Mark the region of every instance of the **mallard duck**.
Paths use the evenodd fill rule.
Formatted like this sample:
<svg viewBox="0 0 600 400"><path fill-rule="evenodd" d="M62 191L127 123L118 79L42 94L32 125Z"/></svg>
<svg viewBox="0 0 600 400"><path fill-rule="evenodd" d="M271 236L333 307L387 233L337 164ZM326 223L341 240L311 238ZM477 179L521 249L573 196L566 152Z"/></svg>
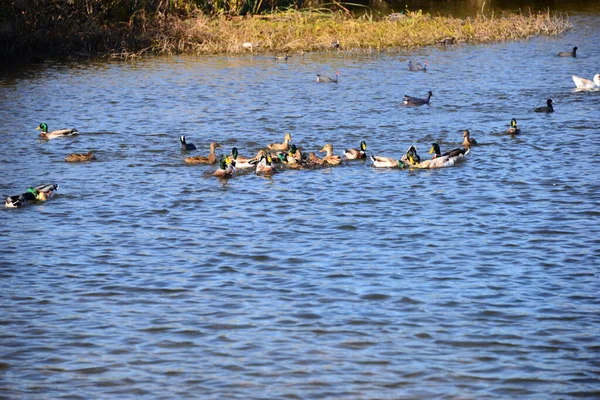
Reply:
<svg viewBox="0 0 600 400"><path fill-rule="evenodd" d="M338 83L339 81L339 71L336 71L335 75L334 77L330 77L317 74L316 77L317 75L316 81L320 83Z"/></svg>
<svg viewBox="0 0 600 400"><path fill-rule="evenodd" d="M236 172L235 161L228 156L221 156L219 164L219 168L212 174L215 176L221 178L228 178L234 176Z"/></svg>
<svg viewBox="0 0 600 400"><path fill-rule="evenodd" d="M573 47L572 51L570 52L564 52L566 51L560 52L559 51L558 56L565 57L576 57L576 52L578 49L578 47Z"/></svg>
<svg viewBox="0 0 600 400"><path fill-rule="evenodd" d="M5 204L5 208L17 208L26 206L30 202L34 201L36 199L36 195L28 189L25 193L19 195L15 195L7 197Z"/></svg>
<svg viewBox="0 0 600 400"><path fill-rule="evenodd" d="M40 137L44 140L48 140L61 137L65 137L74 136L78 134L78 130L73 128L63 129L48 132L48 127L46 123L41 123L35 130L41 130Z"/></svg>
<svg viewBox="0 0 600 400"><path fill-rule="evenodd" d="M371 155L370 157L372 161L375 168L403 168L406 166L405 163L400 160L394 158L388 157Z"/></svg>
<svg viewBox="0 0 600 400"><path fill-rule="evenodd" d="M535 112L539 112L548 113L554 112L553 103L554 103L553 99L549 98L546 103L548 105L546 106L539 107L534 109Z"/></svg>
<svg viewBox="0 0 600 400"><path fill-rule="evenodd" d="M573 74L572 79L578 89L594 89L598 87L600 87L600 74L595 74L592 81L589 80L584 78L578 77L574 75Z"/></svg>
<svg viewBox="0 0 600 400"><path fill-rule="evenodd" d="M275 172L275 168L273 167L272 162L271 156L266 154L263 151L256 165L255 173L258 174L266 175L270 175L274 173Z"/></svg>
<svg viewBox="0 0 600 400"><path fill-rule="evenodd" d="M65 161L70 162L82 162L96 160L96 158L94 154L90 151L86 152L88 153L73 153L65 158Z"/></svg>
<svg viewBox="0 0 600 400"><path fill-rule="evenodd" d="M301 157L299 151L296 146L292 144L289 150L285 153L278 153L277 156L279 160L289 168L295 169L299 169L303 168L302 158Z"/></svg>
<svg viewBox="0 0 600 400"><path fill-rule="evenodd" d="M421 161L420 157L417 153L416 146L411 146L405 155L403 156L402 161L408 164L409 166L420 169L429 169L442 168L454 166L457 161L464 159L465 155L469 153L468 149L463 153L459 151L458 152L454 151L461 149L456 149L451 151L455 156L443 155L427 160ZM432 146L432 150L434 150L434 146Z"/></svg>
<svg viewBox="0 0 600 400"><path fill-rule="evenodd" d="M314 152L310 152L308 158L308 163L309 165L314 167L318 166L322 166L324 162L322 158L318 157Z"/></svg>
<svg viewBox="0 0 600 400"><path fill-rule="evenodd" d="M266 155L266 152L262 149L258 151L256 156L251 158L240 156L236 147L232 148L231 156L235 163L236 170L255 168L258 161L262 155Z"/></svg>
<svg viewBox="0 0 600 400"><path fill-rule="evenodd" d="M432 143L432 146L429 152L429 154L435 153L434 154L432 158L433 159L446 156L451 157L459 156L464 155L467 151L467 149L463 148L464 149L457 148L448 151L442 154L438 143Z"/></svg>
<svg viewBox="0 0 600 400"><path fill-rule="evenodd" d="M292 57L287 54L283 55L277 55L273 58L276 60L285 61L287 61L290 57Z"/></svg>
<svg viewBox="0 0 600 400"><path fill-rule="evenodd" d="M473 145L477 145L478 143L475 139L470 137L470 133L469 130L464 130L463 133L463 147L466 149L470 149Z"/></svg>
<svg viewBox="0 0 600 400"><path fill-rule="evenodd" d="M517 122L515 118L512 118L511 121L511 127L507 129L506 134L514 135L519 134L520 134L520 130L517 125Z"/></svg>
<svg viewBox="0 0 600 400"><path fill-rule="evenodd" d="M425 63L413 63L411 59L408 64L408 70L411 71L421 71L426 72L428 66L428 62L426 60Z"/></svg>
<svg viewBox="0 0 600 400"><path fill-rule="evenodd" d="M41 201L45 201L54 196L55 192L60 187L56 184L42 184L32 188L28 188L28 190L35 194L36 200Z"/></svg>
<svg viewBox="0 0 600 400"><path fill-rule="evenodd" d="M278 151L288 151L289 149L289 144L292 139L291 140L291 135L289 132L285 134L283 143L272 143L266 146L269 150Z"/></svg>
<svg viewBox="0 0 600 400"><path fill-rule="evenodd" d="M366 152L367 148L366 143L365 141L361 141L360 144L359 149L349 148L351 149L345 149L344 153L345 157L349 160L364 159L366 158Z"/></svg>
<svg viewBox="0 0 600 400"><path fill-rule="evenodd" d="M215 150L217 148L221 148L221 145L213 141L210 145L210 151L209 156L198 156L188 157L184 159L185 162L191 164L212 164L216 163L216 159Z"/></svg>
<svg viewBox="0 0 600 400"><path fill-rule="evenodd" d="M418 154L416 146L412 145L407 149L407 150L405 154L401 157L400 161L405 165L407 166L412 165L417 165L421 162L421 158Z"/></svg>
<svg viewBox="0 0 600 400"><path fill-rule="evenodd" d="M196 150L196 146L194 144L186 142L186 137L183 135L181 135L180 138L181 146L182 150L187 151Z"/></svg>
<svg viewBox="0 0 600 400"><path fill-rule="evenodd" d="M426 104L429 104L430 99L432 95L432 91L428 91L426 98L419 98L406 95L404 96L403 100L403 104L407 106L418 106Z"/></svg>
<svg viewBox="0 0 600 400"><path fill-rule="evenodd" d="M332 144L325 144L324 147L318 152L326 152L326 154L323 158L323 162L329 165L335 166L336 165L340 165L342 162L341 157L333 154L333 148Z"/></svg>

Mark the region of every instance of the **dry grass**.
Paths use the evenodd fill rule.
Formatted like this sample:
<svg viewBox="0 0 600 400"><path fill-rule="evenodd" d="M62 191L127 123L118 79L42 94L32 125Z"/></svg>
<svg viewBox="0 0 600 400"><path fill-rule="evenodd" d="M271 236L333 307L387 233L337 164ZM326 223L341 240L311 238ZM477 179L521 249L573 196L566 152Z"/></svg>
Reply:
<svg viewBox="0 0 600 400"><path fill-rule="evenodd" d="M160 54L175 54L179 53L206 54L224 53L237 54L251 51L259 53L295 53L336 50L330 45L332 41L339 39L343 50L377 50L432 45L447 37L453 37L458 42L477 43L524 39L539 35L559 35L570 29L571 25L567 16L548 12L523 14L481 15L474 18L462 19L417 13L409 13L400 17L377 21L368 17L352 18L346 14L316 11L295 11L251 17L209 17L199 14L192 18L182 20L175 17L167 18L157 28L149 31L151 45L142 51ZM243 43L253 43L252 48L244 47Z"/></svg>

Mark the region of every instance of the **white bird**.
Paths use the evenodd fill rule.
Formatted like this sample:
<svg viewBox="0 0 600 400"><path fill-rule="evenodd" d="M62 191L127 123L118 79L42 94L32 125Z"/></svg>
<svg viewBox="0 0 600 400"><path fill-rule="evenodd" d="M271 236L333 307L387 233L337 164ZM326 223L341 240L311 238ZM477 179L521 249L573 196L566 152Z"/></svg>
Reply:
<svg viewBox="0 0 600 400"><path fill-rule="evenodd" d="M593 78L593 81L573 75L572 78L576 86L576 88L581 89L593 89L597 87L600 87L600 74L596 74Z"/></svg>

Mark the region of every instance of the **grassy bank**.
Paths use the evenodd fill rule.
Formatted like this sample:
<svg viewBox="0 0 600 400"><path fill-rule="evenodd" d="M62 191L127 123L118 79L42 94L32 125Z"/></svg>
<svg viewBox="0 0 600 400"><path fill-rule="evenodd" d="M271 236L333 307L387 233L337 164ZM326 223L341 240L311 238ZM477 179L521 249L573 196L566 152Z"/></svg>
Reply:
<svg viewBox="0 0 600 400"><path fill-rule="evenodd" d="M395 14L388 18L377 21L367 16L354 18L346 12L327 13L311 11L305 12L294 11L246 18L209 18L201 15L184 20L175 19L166 24L162 34L154 39L152 45L146 50L156 53L186 53L201 54L224 53L242 53L250 50L244 43L255 44L250 51L266 53L292 53L333 50L331 42L339 39L342 50L376 50L431 45L439 42L446 38L453 38L458 42L486 42L523 39L538 35L560 35L571 27L567 16L547 12L534 14L514 14L498 16L479 16L467 19L461 19L410 12L403 14Z"/></svg>
<svg viewBox="0 0 600 400"><path fill-rule="evenodd" d="M484 42L523 39L538 35L560 35L571 27L567 16L549 12L520 14L484 15L466 19L437 16L415 12L392 15L383 19L375 19L368 13L358 18L338 3L337 12L325 9L282 11L242 16L220 13L207 14L201 9L181 0L185 8L171 9L151 7L154 3L171 5L177 2L148 2L145 9L115 7L122 6L123 2L75 1L62 3L39 0L21 3L23 9L0 7L0 58L5 60L22 59L42 60L48 58L60 59L87 56L129 58L152 54L237 54L248 52L273 54L336 50L331 45L331 41L340 40L341 49L358 51L388 49L430 45L452 36L457 42Z"/></svg>

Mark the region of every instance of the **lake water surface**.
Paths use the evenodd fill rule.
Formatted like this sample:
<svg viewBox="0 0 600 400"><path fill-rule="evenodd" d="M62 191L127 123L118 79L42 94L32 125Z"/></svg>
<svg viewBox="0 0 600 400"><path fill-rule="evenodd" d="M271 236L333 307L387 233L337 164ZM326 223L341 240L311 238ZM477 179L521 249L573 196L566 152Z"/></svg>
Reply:
<svg viewBox="0 0 600 400"><path fill-rule="evenodd" d="M134 62L48 63L3 74L0 83L0 193L5 196L21 193L29 186L50 182L61 185L57 195L48 202L21 209L0 209L0 397L14 399L136 398L267 399L600 398L600 221L600 92L575 92L571 74L590 78L600 71L600 15L572 14L574 29L565 35L505 43L435 47L384 53L347 52L294 56L284 63L263 55L155 58ZM446 150L460 145L465 128L480 142L458 167L434 170L380 170L367 161L318 170L283 171L269 179L246 173L224 182L211 176L216 166L185 165L178 140L184 134L206 156L211 140L250 156L267 143L281 141L286 131L305 151L317 151L330 142L337 154L366 140L369 153L398 157L413 143L424 157L435 140ZM78 127L79 137L40 141L34 128L42 121L52 128ZM403 94L422 96L432 89L431 106L401 107ZM94 151L99 161L73 164L63 161L69 153ZM409 60L430 62L428 73L410 73L405 66ZM331 75L340 70L340 84L317 84L315 73ZM553 97L556 112L546 115L531 111ZM523 132L516 138L504 134L513 116ZM578 46L578 58L559 58L555 53Z"/></svg>

